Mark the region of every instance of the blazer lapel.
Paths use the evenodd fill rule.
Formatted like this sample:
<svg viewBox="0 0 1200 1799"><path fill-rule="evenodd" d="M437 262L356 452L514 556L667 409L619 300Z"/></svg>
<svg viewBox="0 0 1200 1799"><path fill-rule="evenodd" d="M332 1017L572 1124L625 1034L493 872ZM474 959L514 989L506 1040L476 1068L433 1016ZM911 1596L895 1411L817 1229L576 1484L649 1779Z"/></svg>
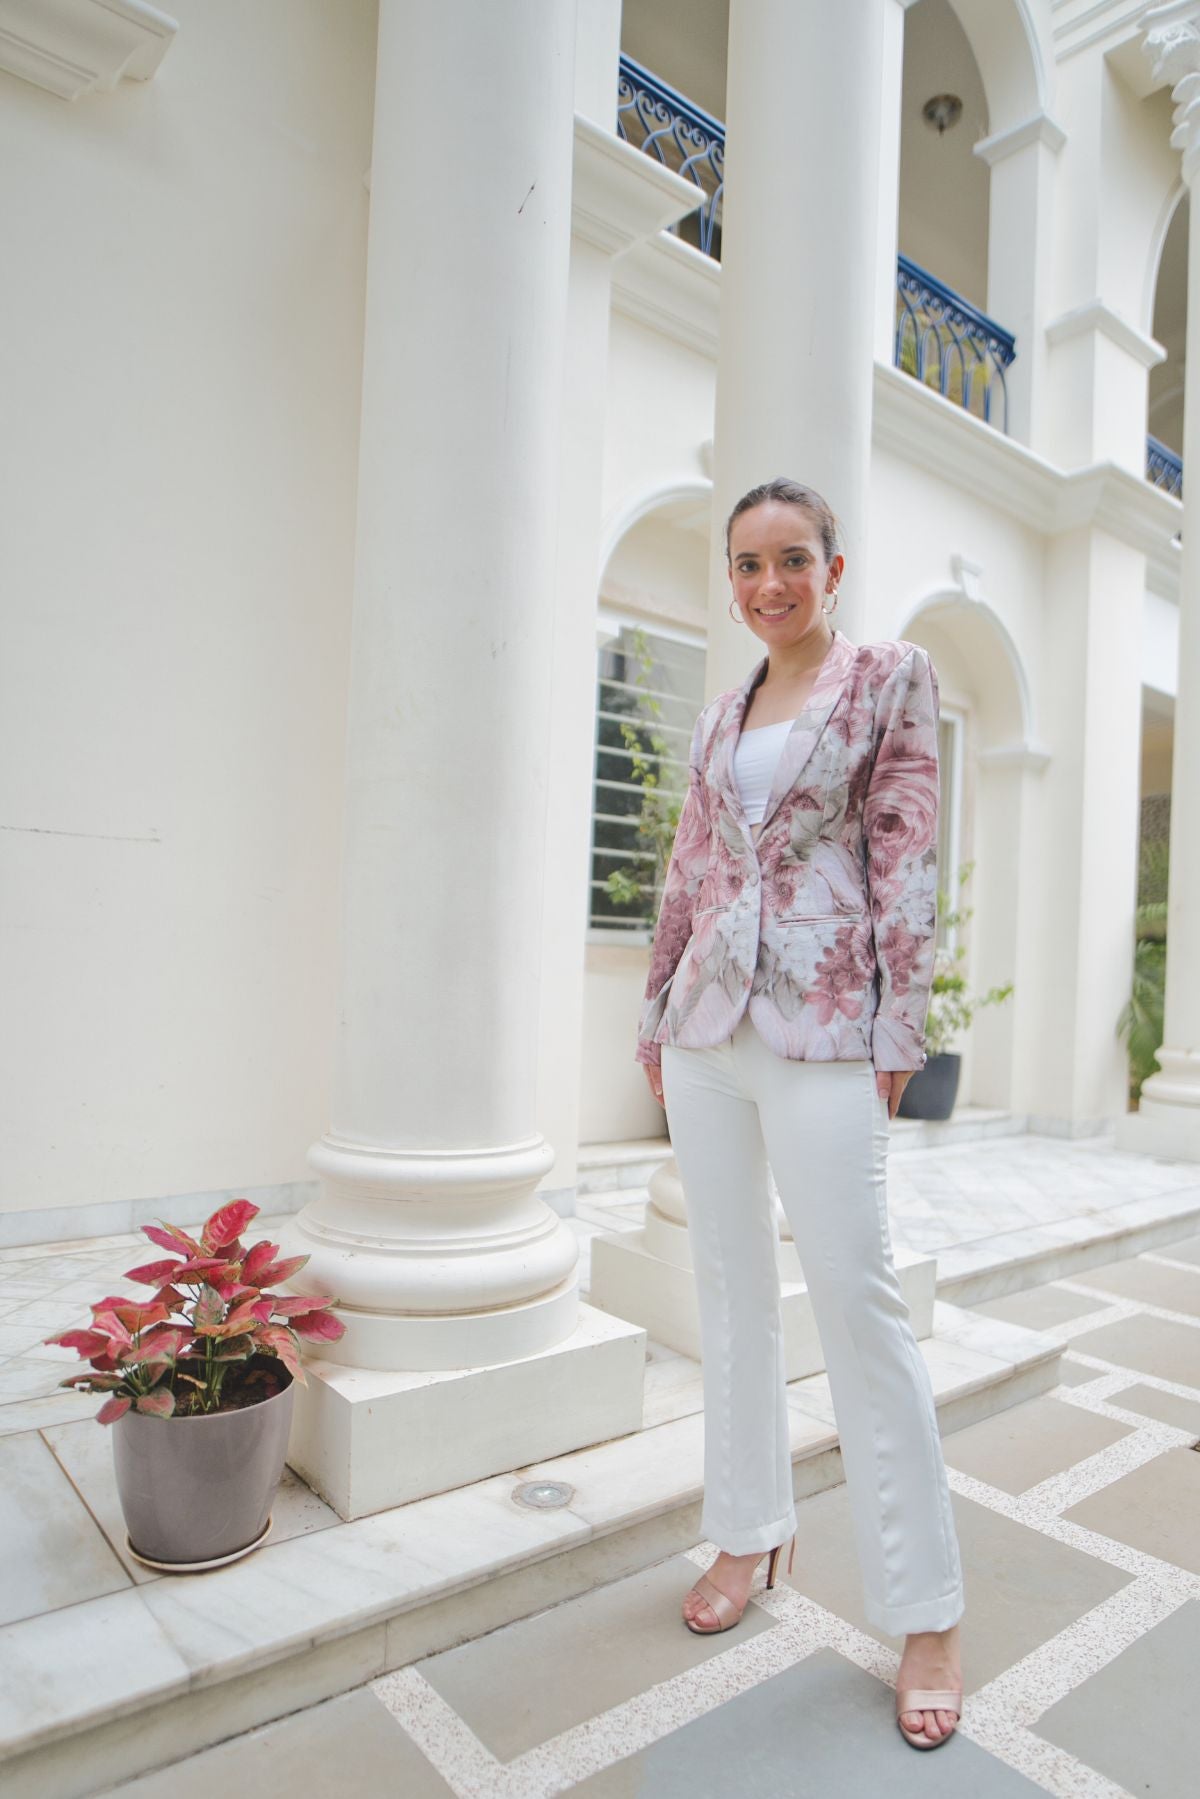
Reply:
<svg viewBox="0 0 1200 1799"><path fill-rule="evenodd" d="M854 662L856 647L837 628L810 695L787 736L773 778L762 821L765 828L782 799L801 778L844 691ZM722 720L714 753L714 772L724 797L737 818L748 829L733 771L733 757L752 692L765 673L769 657L763 656L747 676Z"/></svg>

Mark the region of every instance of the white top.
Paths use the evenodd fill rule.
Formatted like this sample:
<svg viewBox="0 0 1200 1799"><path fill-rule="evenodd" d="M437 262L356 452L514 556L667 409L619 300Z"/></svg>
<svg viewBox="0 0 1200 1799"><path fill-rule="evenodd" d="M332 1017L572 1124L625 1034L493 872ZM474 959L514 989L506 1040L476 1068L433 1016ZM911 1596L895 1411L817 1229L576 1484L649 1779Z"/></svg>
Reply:
<svg viewBox="0 0 1200 1799"><path fill-rule="evenodd" d="M747 820L750 824L761 823L779 757L795 720L787 719L768 726L753 727L740 733L734 752L733 772Z"/></svg>

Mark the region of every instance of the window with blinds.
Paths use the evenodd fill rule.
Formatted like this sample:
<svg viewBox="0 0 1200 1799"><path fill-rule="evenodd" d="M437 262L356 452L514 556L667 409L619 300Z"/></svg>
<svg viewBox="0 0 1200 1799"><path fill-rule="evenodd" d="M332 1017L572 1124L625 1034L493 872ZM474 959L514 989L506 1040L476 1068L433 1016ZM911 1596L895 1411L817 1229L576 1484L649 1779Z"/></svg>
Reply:
<svg viewBox="0 0 1200 1799"><path fill-rule="evenodd" d="M588 926L593 929L637 939L653 929L678 814L688 783L687 761L693 728L704 699L705 644L699 635L656 625L652 627L602 612L599 617L595 760Z"/></svg>

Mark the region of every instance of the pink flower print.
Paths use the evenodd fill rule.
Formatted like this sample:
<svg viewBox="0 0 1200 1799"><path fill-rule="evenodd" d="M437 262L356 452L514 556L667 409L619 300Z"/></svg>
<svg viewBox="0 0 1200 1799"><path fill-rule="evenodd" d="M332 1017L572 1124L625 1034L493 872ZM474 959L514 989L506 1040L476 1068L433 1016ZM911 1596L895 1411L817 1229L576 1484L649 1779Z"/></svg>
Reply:
<svg viewBox="0 0 1200 1799"><path fill-rule="evenodd" d="M936 843L938 800L938 771L936 758L930 755L894 756L886 739L875 764L864 806L864 824L872 873L886 877L895 873L906 861L917 857Z"/></svg>
<svg viewBox="0 0 1200 1799"><path fill-rule="evenodd" d="M824 953L814 972L814 977L805 995L806 1004L814 1007L820 1023L826 1027L839 1011L848 1019L857 1019L862 1013L865 990L869 988L873 972L872 965L864 959L861 948L856 942L853 925L838 929L834 942Z"/></svg>
<svg viewBox="0 0 1200 1799"><path fill-rule="evenodd" d="M928 936L916 936L901 919L892 919L877 936L876 940L879 956L887 965L892 989L898 997L908 992L914 972L927 955Z"/></svg>

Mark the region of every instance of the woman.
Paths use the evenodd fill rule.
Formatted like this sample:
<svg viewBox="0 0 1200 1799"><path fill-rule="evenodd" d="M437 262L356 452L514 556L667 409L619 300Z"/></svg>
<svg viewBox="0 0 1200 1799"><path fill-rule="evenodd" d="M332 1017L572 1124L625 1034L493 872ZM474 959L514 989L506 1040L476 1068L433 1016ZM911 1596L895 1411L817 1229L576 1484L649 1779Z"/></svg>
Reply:
<svg viewBox="0 0 1200 1799"><path fill-rule="evenodd" d="M744 682L704 706L692 737L688 782L659 913L636 1053L667 1119L685 1194L698 1294L705 1404L705 1496L701 1529L722 1551L684 1600L684 1620L694 1632L727 1630L741 1618L758 1561L769 1550L768 1586L782 1546L796 1531L769 1161L803 1266L826 1361L871 1624L906 1640L897 1683L897 1722L909 1743L929 1749L952 1734L962 1709L957 1625L963 1610L961 1567L930 1382L894 1271L886 1212L886 1138L906 1082L925 1061L923 1033L933 961L936 904L937 680L926 652L906 642L855 646L829 624L844 566L831 509L814 491L781 478L754 489L735 505L725 532L733 610L768 650Z"/></svg>

